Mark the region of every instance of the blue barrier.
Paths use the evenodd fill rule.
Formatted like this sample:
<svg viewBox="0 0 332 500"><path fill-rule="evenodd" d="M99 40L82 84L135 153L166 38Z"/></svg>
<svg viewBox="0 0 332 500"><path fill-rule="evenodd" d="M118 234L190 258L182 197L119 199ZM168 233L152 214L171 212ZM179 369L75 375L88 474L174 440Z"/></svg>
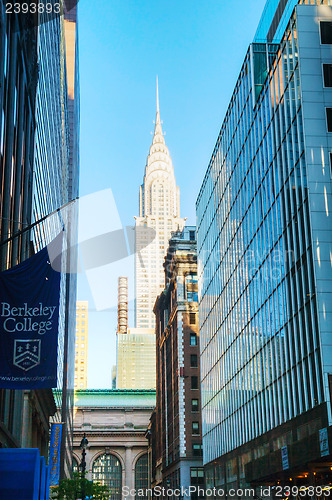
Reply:
<svg viewBox="0 0 332 500"><path fill-rule="evenodd" d="M38 449L0 449L0 499L5 500L49 500L49 470L45 463L45 458L40 456Z"/></svg>

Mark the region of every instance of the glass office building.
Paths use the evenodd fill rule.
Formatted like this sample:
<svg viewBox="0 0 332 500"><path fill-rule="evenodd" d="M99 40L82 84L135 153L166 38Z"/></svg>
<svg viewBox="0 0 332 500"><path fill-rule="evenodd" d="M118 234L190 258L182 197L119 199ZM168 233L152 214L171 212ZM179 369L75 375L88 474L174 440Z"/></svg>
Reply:
<svg viewBox="0 0 332 500"><path fill-rule="evenodd" d="M332 203L331 186L332 126L332 10L327 1L268 1L253 44L249 47L197 200L197 220L203 439L203 456L206 467L207 486L217 485L231 487L289 480L291 471L298 484L314 480L324 482L331 472L328 466L315 470L310 461L318 463L330 456L331 445L332 309Z"/></svg>
<svg viewBox="0 0 332 500"><path fill-rule="evenodd" d="M77 7L68 13L46 20L47 14L42 14L38 31L39 37L38 54L39 74L36 103L36 133L34 167L33 202L33 220L38 220L74 199L78 196L79 150L79 87L78 78ZM63 248L72 247L70 254L63 253L62 266L58 344L58 391L54 392L58 412L55 416L55 422L65 422L61 451L61 476L70 475L72 468L72 444L75 347L76 313L76 297L75 250L75 244L77 240L78 213L75 203L35 227L33 241L36 252L47 244L64 228Z"/></svg>
<svg viewBox="0 0 332 500"><path fill-rule="evenodd" d="M35 124L35 113L36 91L38 77L37 54L38 39L36 30L32 29L33 15L20 16L6 14L5 4L0 1L0 272L20 263L30 256L30 232L26 231L18 237L7 242L7 239L24 227L28 227L31 221L32 189ZM22 444L23 428L22 415L24 403L23 391L0 389L0 448L17 447ZM44 446L40 445L40 453L44 453ZM32 422L30 430L34 427Z"/></svg>
<svg viewBox="0 0 332 500"><path fill-rule="evenodd" d="M46 12L38 17L31 14L22 15L6 14L5 4L0 2L0 216L0 270L5 270L25 260L49 243L64 227L68 228L68 214L63 211L7 242L7 238L52 212L76 197L78 192L78 167L79 161L78 146L79 104L76 7L63 16L46 17ZM0 447L38 447L41 454L47 457L49 436L49 418L57 411L52 390L18 391L1 389L0 394ZM66 274L66 262L63 258L61 285L58 354L58 388L62 390L55 393L56 403L61 412L55 419L66 423L63 442L61 474L71 474L72 444L73 397L76 297L76 274ZM78 214L72 209L71 214L70 234L75 241ZM68 241L65 237L64 248Z"/></svg>

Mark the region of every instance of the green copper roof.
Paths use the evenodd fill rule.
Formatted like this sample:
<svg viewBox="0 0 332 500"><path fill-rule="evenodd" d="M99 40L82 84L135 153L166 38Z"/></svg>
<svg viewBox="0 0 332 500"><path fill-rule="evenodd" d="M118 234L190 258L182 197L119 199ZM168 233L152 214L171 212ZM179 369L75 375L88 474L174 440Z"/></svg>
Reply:
<svg viewBox="0 0 332 500"><path fill-rule="evenodd" d="M84 390L79 390L75 391L74 401L75 407L116 407L120 408L124 407L145 408L154 408L156 403L156 390L124 390L120 389L116 390L109 390L103 389L99 390L93 389L86 389Z"/></svg>

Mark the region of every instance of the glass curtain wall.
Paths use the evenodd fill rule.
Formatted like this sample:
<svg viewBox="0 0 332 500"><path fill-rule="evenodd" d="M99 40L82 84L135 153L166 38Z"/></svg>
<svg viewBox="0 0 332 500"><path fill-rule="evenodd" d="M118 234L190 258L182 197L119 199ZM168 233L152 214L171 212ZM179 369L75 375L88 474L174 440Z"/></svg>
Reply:
<svg viewBox="0 0 332 500"><path fill-rule="evenodd" d="M317 309L314 286L312 245L311 241L299 73L296 19L292 18L280 46L268 44L253 44L247 54L197 201L200 328L204 462L209 462L321 403L323 399L322 371L317 321Z"/></svg>

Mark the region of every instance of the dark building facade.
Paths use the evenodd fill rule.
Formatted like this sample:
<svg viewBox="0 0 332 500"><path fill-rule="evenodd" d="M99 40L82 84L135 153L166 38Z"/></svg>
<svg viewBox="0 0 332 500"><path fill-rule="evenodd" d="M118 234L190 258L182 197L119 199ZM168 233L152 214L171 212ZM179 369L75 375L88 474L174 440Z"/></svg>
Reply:
<svg viewBox="0 0 332 500"><path fill-rule="evenodd" d="M332 363L332 264L331 260L332 238L331 212L332 200L331 165L332 138L331 134L332 84L329 74L332 67L332 9L327 1L294 1L268 1L253 44L248 49L197 200L197 242L198 250L203 446L207 486L218 486L227 490L248 485L329 486L331 482L332 450L331 385Z"/></svg>
<svg viewBox="0 0 332 500"><path fill-rule="evenodd" d="M201 405L200 386L198 307L197 263L196 249L195 228L188 226L172 235L165 260L165 289L155 302L156 327L157 387L156 396L156 411L152 418L150 428L152 439L151 448L152 486L161 485L173 488L203 485L204 481L202 462L202 435L200 409Z"/></svg>
<svg viewBox="0 0 332 500"><path fill-rule="evenodd" d="M41 13L39 22L28 14L19 17L15 14L6 15L4 2L0 2L0 45L1 53L0 76L0 105L1 115L0 126L1 148L0 160L1 204L1 242L30 224L36 222L78 196L79 152L79 102L76 9L65 15L47 19ZM73 392L76 309L76 283L75 262L68 265L68 259L76 259L70 254L64 260L61 275L58 362L58 392L46 391L0 391L0 442L3 447L38 447L42 455L46 455L49 436L49 419L54 415L54 421L65 423L62 455L62 475L71 475L72 465ZM66 234L64 248L75 245L77 234L77 210L71 208L47 219L1 247L1 270L7 269L31 256L45 246L64 228ZM69 17L74 29L66 29L66 16ZM61 408L61 412L56 414L56 407Z"/></svg>
<svg viewBox="0 0 332 500"><path fill-rule="evenodd" d="M20 236L6 243L9 237L30 224L32 220L34 146L36 124L35 119L36 99L38 76L37 45L37 30L34 26L36 18L28 13L26 16L6 15L4 2L0 2L0 162L0 269L5 270L19 263L29 257L33 250L31 242L31 234L28 230ZM48 420L50 415L54 414L54 399L51 391L27 393L20 391L0 389L0 447L20 447L28 443L39 448L42 455L47 450L48 434ZM28 433L24 432L22 416L24 407L28 402L33 408Z"/></svg>

